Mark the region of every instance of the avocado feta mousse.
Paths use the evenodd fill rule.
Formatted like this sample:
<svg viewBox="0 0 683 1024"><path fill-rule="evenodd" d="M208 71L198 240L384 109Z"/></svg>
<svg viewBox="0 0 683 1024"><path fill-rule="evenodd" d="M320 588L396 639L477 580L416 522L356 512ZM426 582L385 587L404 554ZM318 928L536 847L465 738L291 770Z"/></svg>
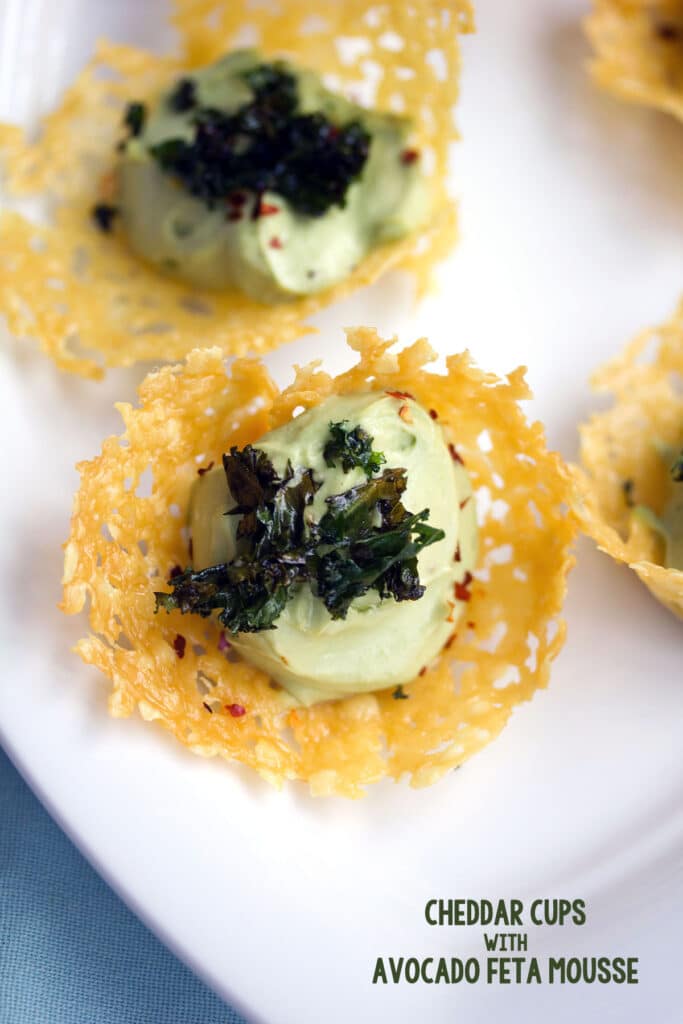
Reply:
<svg viewBox="0 0 683 1024"><path fill-rule="evenodd" d="M220 609L220 621L232 635L233 647L305 705L410 682L436 657L452 633L469 597L468 587L476 557L476 513L466 469L448 450L440 425L407 394L367 393L331 398L241 450L233 446L220 465L197 477L190 504L193 568L171 578L172 594L156 593L159 607L208 616Z"/></svg>
<svg viewBox="0 0 683 1024"><path fill-rule="evenodd" d="M629 566L657 599L679 617L683 618L683 398L679 384L683 376L683 302L668 322L640 333L615 357L595 373L592 382L595 389L612 394L613 404L580 425L581 465L573 468L577 487L577 508L583 528L609 556Z"/></svg>
<svg viewBox="0 0 683 1024"><path fill-rule="evenodd" d="M499 734L512 712L544 685L566 634L561 613L576 523L569 509L572 481L558 454L547 451L542 426L527 420L521 404L531 396L521 368L501 377L476 367L466 351L449 356L438 373L427 366L437 356L424 338L401 348L368 327L346 332L355 356L352 367L333 378L317 363L297 368L291 384L280 391L259 359L225 361L222 349L194 349L183 363L151 372L140 385L138 406L119 404L125 431L104 441L100 455L79 465L81 478L65 553L63 610L71 615L87 609L90 626L76 650L111 681L109 708L119 718L135 713L161 726L196 753L240 761L276 785L298 778L315 794L361 797L369 784L386 777L423 787L446 775Z"/></svg>
<svg viewBox="0 0 683 1024"><path fill-rule="evenodd" d="M98 203L93 214L105 232L118 213L132 250L159 269L204 289L239 288L259 302L268 303L325 290L349 275L374 246L401 238L427 222L430 211L429 196L410 119L370 111L324 88L318 75L283 61L266 62L255 50L239 50L178 80L153 106L133 101L125 112L126 133L118 169L118 198L114 205Z"/></svg>
<svg viewBox="0 0 683 1024"><path fill-rule="evenodd" d="M683 450L676 457L668 446L661 446L658 450L668 469L671 482L671 494L660 516L649 505L636 505L633 514L639 516L643 523L657 535L663 545L663 555L662 564L670 569L683 570ZM627 487L628 497L632 500L632 487Z"/></svg>

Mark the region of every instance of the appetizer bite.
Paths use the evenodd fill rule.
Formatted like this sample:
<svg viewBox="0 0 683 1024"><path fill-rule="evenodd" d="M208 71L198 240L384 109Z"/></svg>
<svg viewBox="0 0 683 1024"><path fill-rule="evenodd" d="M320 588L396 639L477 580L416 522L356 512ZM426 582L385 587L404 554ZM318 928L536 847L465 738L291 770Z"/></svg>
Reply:
<svg viewBox="0 0 683 1024"><path fill-rule="evenodd" d="M38 224L9 209L0 216L0 308L14 334L35 336L62 368L100 378L106 367L184 357L201 340L230 355L266 350L311 330L304 321L315 311L396 266L413 272L419 292L428 287L433 267L455 240L455 206L445 187L459 77L459 34L472 28L468 0L432 1L423 8L398 0L370 9L358 0L341 4L327 0L312 13L305 0L255 6L246 0L176 3L175 23L182 39L182 57L164 57L105 42L31 142L17 126L0 126L0 151L10 195L39 195L49 201L49 219ZM241 42L247 35L255 44L249 50Z"/></svg>
<svg viewBox="0 0 683 1024"><path fill-rule="evenodd" d="M294 382L280 393L259 361L239 358L227 372L220 349L194 350L184 363L151 373L140 387L140 407L120 406L126 433L106 440L100 456L80 466L81 480L65 555L63 609L76 614L89 602L91 634L77 645L80 655L112 679L111 713L155 719L195 752L240 760L274 783L304 779L314 794L362 795L368 782L408 775L413 786L431 784L498 734L514 707L547 683L551 662L563 643L564 623L559 619L576 522L567 510L572 482L558 455L547 451L540 424L528 424L518 402L530 396L520 369L501 379L474 368L467 353L449 357L445 373L428 372L424 365L436 357L424 339L397 353L371 329L357 328L347 334L360 359L350 370L333 379L314 365L297 370Z"/></svg>
<svg viewBox="0 0 683 1024"><path fill-rule="evenodd" d="M192 543L191 567L170 577L171 593L156 593L157 607L208 616L216 612L234 648L305 705L410 682L433 660L448 639L467 604L476 555L476 514L468 472L449 452L441 426L407 393L370 391L332 397L241 449L233 446L219 465L203 472L193 485L189 503L189 524Z"/></svg>
<svg viewBox="0 0 683 1024"><path fill-rule="evenodd" d="M586 31L595 51L595 57L591 64L591 73L599 85L623 99L655 107L683 120L683 2L679 0L594 0L594 9L585 22Z"/></svg>
<svg viewBox="0 0 683 1024"><path fill-rule="evenodd" d="M131 103L124 114L129 136L122 144L115 204L96 203L93 214L106 232L117 215L129 245L153 266L201 288L242 290L259 302L270 303L325 290L348 276L372 248L426 225L430 214L430 199L410 119L370 111L324 88L320 76L283 61L268 62L254 50L239 50L179 80L150 110L144 103Z"/></svg>
<svg viewBox="0 0 683 1024"><path fill-rule="evenodd" d="M683 616L683 305L669 323L642 333L620 355L598 371L592 381L596 390L612 393L615 401L611 408L594 416L580 428L582 469L574 470L581 498L580 517L585 530L610 556L630 566L658 599L678 616Z"/></svg>

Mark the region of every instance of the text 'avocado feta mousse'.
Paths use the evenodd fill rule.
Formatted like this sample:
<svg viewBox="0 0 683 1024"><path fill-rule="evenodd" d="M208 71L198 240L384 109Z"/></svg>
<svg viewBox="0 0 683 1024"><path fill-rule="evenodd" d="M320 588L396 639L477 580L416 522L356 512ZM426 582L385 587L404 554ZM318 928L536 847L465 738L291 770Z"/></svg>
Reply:
<svg viewBox="0 0 683 1024"><path fill-rule="evenodd" d="M230 449L219 466L202 473L193 488L189 512L192 541L192 566L168 580L173 592L157 594L157 608L219 616L238 652L306 705L410 682L436 657L449 638L467 600L477 553L476 511L469 477L455 450L445 443L440 425L410 396L400 392L370 392L333 397L262 437L256 445Z"/></svg>
<svg viewBox="0 0 683 1024"><path fill-rule="evenodd" d="M153 106L131 102L124 117L127 134L120 147L115 204L98 203L93 212L98 225L108 231L115 216L119 216L129 245L138 255L158 268L195 286L212 289L238 288L262 304L322 291L348 276L373 247L402 237L425 224L430 214L430 198L410 119L367 109L325 88L318 74L283 61L267 62L254 50L236 50L210 66L186 74Z"/></svg>

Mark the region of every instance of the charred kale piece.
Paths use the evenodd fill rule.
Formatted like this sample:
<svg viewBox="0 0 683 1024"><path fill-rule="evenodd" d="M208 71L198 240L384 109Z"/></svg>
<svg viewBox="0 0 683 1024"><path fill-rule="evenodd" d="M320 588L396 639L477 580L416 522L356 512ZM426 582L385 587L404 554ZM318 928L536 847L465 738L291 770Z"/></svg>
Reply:
<svg viewBox="0 0 683 1024"><path fill-rule="evenodd" d="M281 63L257 65L243 76L253 93L252 99L230 115L214 108L197 106L190 80L181 80L169 100L175 110L194 109L194 139L171 138L151 147L150 151L163 169L179 178L189 192L213 208L217 202L242 189L255 193L254 215L258 217L261 194L272 190L287 199L298 212L310 216L321 216L333 205L344 205L349 186L362 172L369 152L370 136L358 120L338 126L321 113L300 113L296 78Z"/></svg>
<svg viewBox="0 0 683 1024"><path fill-rule="evenodd" d="M372 588L376 589L382 598L391 597L398 601L420 599L426 590L419 582L417 555L422 549L444 537L444 531L426 525L429 509L413 514L407 511L400 500L407 483L404 468L384 469L380 476L345 492L326 499L329 508L317 526L318 542L316 549L316 590L333 618L344 618L352 601ZM376 512L380 517L380 524L376 525Z"/></svg>
<svg viewBox="0 0 683 1024"><path fill-rule="evenodd" d="M357 426L353 429L347 429L346 420L329 424L329 428L331 437L324 447L323 456L327 467L333 467L337 466L337 460L341 462L342 469L347 472L356 467L362 468L369 480L387 460L381 452L372 451L373 438L361 427Z"/></svg>

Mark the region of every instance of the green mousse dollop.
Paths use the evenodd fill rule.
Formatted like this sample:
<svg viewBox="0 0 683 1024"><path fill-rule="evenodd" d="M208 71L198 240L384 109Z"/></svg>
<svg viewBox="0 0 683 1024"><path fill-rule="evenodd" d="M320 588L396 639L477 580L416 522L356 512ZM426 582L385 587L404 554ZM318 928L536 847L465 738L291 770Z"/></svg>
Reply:
<svg viewBox="0 0 683 1024"><path fill-rule="evenodd" d="M311 520L319 522L328 507L325 499L367 482L368 469L358 465L345 470L340 459L329 465L330 424L342 422L359 427L372 439L372 448L383 454L386 466L406 469L407 486L401 500L409 511L429 509L429 525L444 531L443 539L423 549L418 556L419 579L425 590L420 599L397 601L371 590L354 600L344 618L334 618L309 584L299 586L274 623L275 628L235 635L230 641L240 654L283 686L299 702L308 705L409 682L436 657L451 634L468 598L468 583L476 562L477 540L476 510L469 478L464 466L452 457L440 427L419 404L409 398L377 391L331 398L261 438L257 444L280 474L286 473L287 465L310 468L319 485L310 507ZM239 516L225 515L235 504L222 467L205 472L195 483L189 508L195 571L232 560L236 556Z"/></svg>
<svg viewBox="0 0 683 1024"><path fill-rule="evenodd" d="M269 64L254 50L237 50L205 68L189 73L140 118L123 148L119 171L118 207L127 241L136 253L161 270L198 287L212 289L237 288L261 303L272 303L324 290L348 276L373 247L402 237L427 222L431 202L418 151L411 147L412 123L407 119L366 109L324 88L318 75L282 61ZM254 101L259 82L271 75L290 83L296 116L316 115L326 139L340 132L350 140L339 159L349 157L348 184L324 210L319 202L314 215L302 211L307 204L296 201L298 189L328 188L339 163L310 160L305 173L292 183L285 167L270 167L269 181L279 182L291 198L271 189L254 191L247 186L216 196L216 173L220 174L220 161L195 173L186 159L179 175L167 155L180 145L195 146L198 118L210 117L220 126L223 116L238 115ZM254 140L238 133L229 142L232 151L243 157ZM202 198L204 185L213 193ZM268 110L262 123L269 127Z"/></svg>

